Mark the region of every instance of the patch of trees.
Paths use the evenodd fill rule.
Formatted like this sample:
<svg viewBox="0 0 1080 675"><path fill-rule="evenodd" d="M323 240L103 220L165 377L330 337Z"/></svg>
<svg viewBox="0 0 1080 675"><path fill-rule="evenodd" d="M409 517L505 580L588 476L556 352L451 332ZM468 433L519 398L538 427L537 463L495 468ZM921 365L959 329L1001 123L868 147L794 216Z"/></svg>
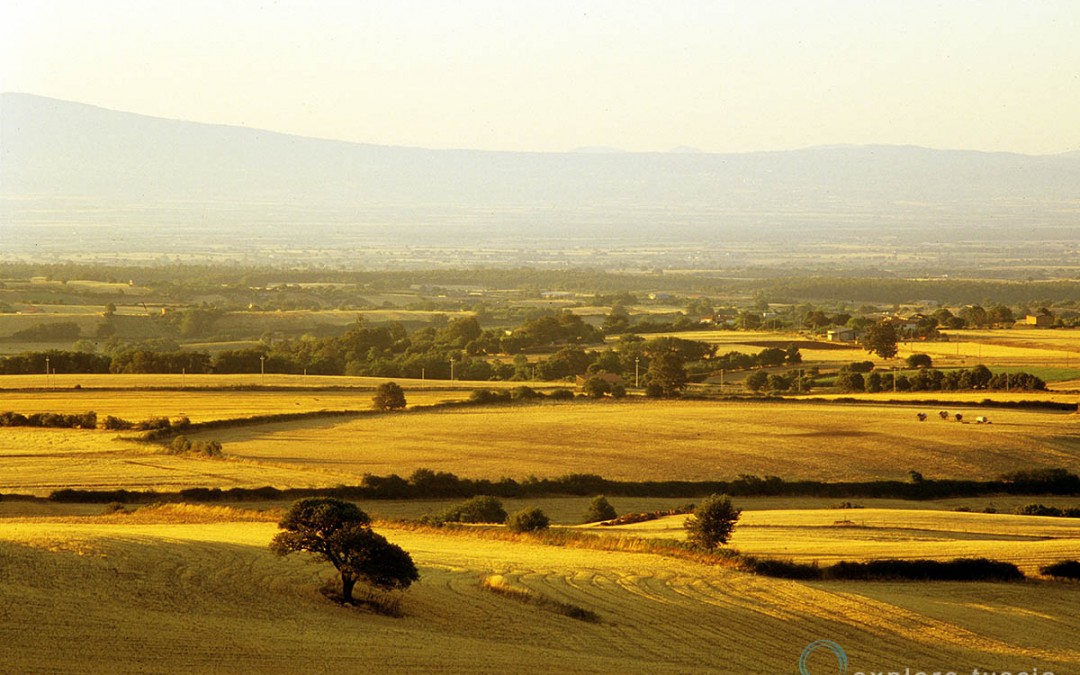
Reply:
<svg viewBox="0 0 1080 675"><path fill-rule="evenodd" d="M860 373L842 369L836 380L836 386L844 391L877 393L883 391L961 391L976 389L995 390L1043 391L1047 389L1046 382L1034 375L1025 372L993 374L985 365L979 364L970 369L960 369L943 371L927 367L919 369L913 374L887 372L883 373L872 372L865 377Z"/></svg>
<svg viewBox="0 0 1080 675"><path fill-rule="evenodd" d="M12 340L23 341L40 341L44 342L55 341L70 341L77 340L81 335L81 328L76 322L55 322L37 324L25 329L15 332L12 336Z"/></svg>
<svg viewBox="0 0 1080 675"><path fill-rule="evenodd" d="M813 388L815 381L812 373L801 374L797 372L779 373L767 373L763 371L755 371L746 377L743 384L749 391L756 392L767 391L771 393L779 393L790 392L807 393Z"/></svg>
<svg viewBox="0 0 1080 675"><path fill-rule="evenodd" d="M714 369L735 370L741 370L799 364L802 360L801 352L797 346L793 344L784 349L769 347L756 354L747 354L736 351L731 351L714 358L710 363Z"/></svg>
<svg viewBox="0 0 1080 675"><path fill-rule="evenodd" d="M41 352L26 353L10 356L0 357L0 374L35 374L44 373L47 363L50 370L62 373L85 374L102 374L110 372L111 360L108 356L75 351L50 350Z"/></svg>
<svg viewBox="0 0 1080 675"><path fill-rule="evenodd" d="M182 454L193 455L211 458L222 458L223 452L221 443L215 440L195 440L193 441L182 435L175 437L167 447L168 454Z"/></svg>

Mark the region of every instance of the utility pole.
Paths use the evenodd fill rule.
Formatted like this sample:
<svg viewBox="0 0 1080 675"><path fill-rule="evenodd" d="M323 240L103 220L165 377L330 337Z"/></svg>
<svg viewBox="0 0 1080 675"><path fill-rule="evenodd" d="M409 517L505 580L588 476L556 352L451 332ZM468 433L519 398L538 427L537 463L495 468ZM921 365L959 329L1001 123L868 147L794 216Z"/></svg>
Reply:
<svg viewBox="0 0 1080 675"><path fill-rule="evenodd" d="M639 388L639 365L640 359L639 357L635 357L635 388Z"/></svg>
<svg viewBox="0 0 1080 675"><path fill-rule="evenodd" d="M455 364L455 361L453 357L450 357L449 361L450 365L450 379L452 382L455 378L454 371Z"/></svg>
<svg viewBox="0 0 1080 675"><path fill-rule="evenodd" d="M46 369L45 367L46 381L46 387L49 387L50 365L50 358L46 355L45 360Z"/></svg>
<svg viewBox="0 0 1080 675"><path fill-rule="evenodd" d="M260 355L260 364L261 384L265 386L265 355Z"/></svg>

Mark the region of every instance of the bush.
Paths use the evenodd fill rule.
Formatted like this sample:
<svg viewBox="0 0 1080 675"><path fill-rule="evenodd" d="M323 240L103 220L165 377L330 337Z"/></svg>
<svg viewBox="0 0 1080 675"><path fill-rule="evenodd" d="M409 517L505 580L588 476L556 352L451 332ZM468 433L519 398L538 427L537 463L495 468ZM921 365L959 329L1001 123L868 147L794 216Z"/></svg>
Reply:
<svg viewBox="0 0 1080 675"><path fill-rule="evenodd" d="M406 408L406 398L403 390L400 386L393 382L386 382L379 385L372 399L374 407L379 410L386 411L401 409Z"/></svg>
<svg viewBox="0 0 1080 675"><path fill-rule="evenodd" d="M491 496L479 495L446 509L443 513L436 517L436 522L490 523L504 523L507 518L507 513L499 500Z"/></svg>
<svg viewBox="0 0 1080 675"><path fill-rule="evenodd" d="M589 523L612 520L619 516L613 506L601 495L593 499L584 515L584 522Z"/></svg>
<svg viewBox="0 0 1080 675"><path fill-rule="evenodd" d="M906 363L909 368L930 368L932 365L932 359L928 354L922 353L915 353L908 356L906 360Z"/></svg>
<svg viewBox="0 0 1080 675"><path fill-rule="evenodd" d="M727 543L741 514L741 510L734 507L729 497L722 495L713 494L705 498L685 524L688 534L688 540L692 545L711 550Z"/></svg>
<svg viewBox="0 0 1080 675"><path fill-rule="evenodd" d="M538 508L532 507L510 514L506 519L506 525L509 530L513 532L533 532L543 530L549 527L550 521L546 515Z"/></svg>
<svg viewBox="0 0 1080 675"><path fill-rule="evenodd" d="M553 390L549 395L549 398L553 400L571 400L575 397L573 391L563 388Z"/></svg>
<svg viewBox="0 0 1080 675"><path fill-rule="evenodd" d="M1065 560L1039 568L1040 573L1047 576L1064 579L1080 579L1080 561L1074 560Z"/></svg>
<svg viewBox="0 0 1080 675"><path fill-rule="evenodd" d="M1059 517L1063 515L1061 510L1055 507L1049 507L1042 504L1030 503L1016 509L1015 513L1018 515L1044 516Z"/></svg>
<svg viewBox="0 0 1080 675"><path fill-rule="evenodd" d="M645 396L649 398L662 398L664 395L663 387L657 383L650 383L645 388Z"/></svg>

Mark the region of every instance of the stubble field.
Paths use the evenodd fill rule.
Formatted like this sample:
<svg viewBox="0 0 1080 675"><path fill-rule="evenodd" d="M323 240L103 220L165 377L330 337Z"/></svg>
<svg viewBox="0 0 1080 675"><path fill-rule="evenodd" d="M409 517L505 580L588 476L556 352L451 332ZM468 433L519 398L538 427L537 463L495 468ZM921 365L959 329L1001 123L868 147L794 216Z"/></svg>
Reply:
<svg viewBox="0 0 1080 675"><path fill-rule="evenodd" d="M633 551L550 546L526 537L494 540L480 532L417 530L381 522L376 528L414 556L423 579L401 597L401 619L335 605L319 592L334 576L332 568L300 555L281 560L267 550L282 504L262 513L205 507L144 508L130 514L101 515L103 506L4 501L0 507L1 666L8 672L474 672L791 673L805 644L826 637L846 647L852 671L913 668L1078 671L1078 585L1036 579L1020 583L793 582L760 577L718 566ZM625 401L447 409L236 426L194 435L223 441L226 460L167 455L114 432L0 428L0 492L46 493L59 488L305 487L357 483L364 473L407 475L419 466L489 479L587 472L623 480L730 479L742 473L822 480L905 479L912 468L931 478L994 478L1001 472L1047 466L1080 470L1080 415L1043 411L956 409L970 419L988 413L994 424L980 425L914 418L919 406L796 402ZM951 512L956 505L996 504L1004 513L1029 500L1076 506L1076 498L991 498L914 503L865 499L865 509L837 509L810 498L751 498L731 544L743 553L824 564L843 559L985 556L1015 562L1031 576L1046 562L1080 556L1080 520ZM185 415L198 422L279 413L369 408L370 390L84 390L4 391L0 408L29 412L98 412L132 419ZM489 576L512 588L596 613L592 624L492 593L481 585ZM683 516L620 528L574 527L611 537L681 538ZM585 498L506 500L510 510L537 502L561 526L579 523ZM443 509L447 502L364 503L369 512L411 518ZM406 391L412 405L464 397L468 388ZM620 511L670 507L687 500L611 499ZM823 673L836 666L820 653L810 662Z"/></svg>

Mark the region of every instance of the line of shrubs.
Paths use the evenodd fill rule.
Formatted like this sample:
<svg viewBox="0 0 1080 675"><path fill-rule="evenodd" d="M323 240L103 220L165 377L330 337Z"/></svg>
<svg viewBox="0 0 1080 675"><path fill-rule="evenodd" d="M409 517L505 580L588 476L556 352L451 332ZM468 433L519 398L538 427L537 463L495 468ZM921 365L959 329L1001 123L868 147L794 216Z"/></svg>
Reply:
<svg viewBox="0 0 1080 675"><path fill-rule="evenodd" d="M644 482L614 481L590 474L572 474L557 478L529 478L523 481L506 478L497 481L461 478L452 473L419 468L407 479L392 473L387 476L364 475L361 485L326 488L211 488L191 488L172 494L173 500L196 502L281 500L320 496L348 499L462 499L483 495L504 498L536 497L550 495L590 496L599 495L634 497L692 498L715 493L736 496L799 496L845 498L894 498L914 500L979 496L991 494L1080 495L1080 477L1063 469L1050 469L1015 472L995 481L921 480L917 482L886 481L858 482L785 481L775 476L762 477L745 475L733 481L678 481ZM51 500L97 502L159 501L165 496L157 493L132 492L129 499L114 497L115 491L74 490L66 489L52 493Z"/></svg>
<svg viewBox="0 0 1080 675"><path fill-rule="evenodd" d="M1015 514L1020 515L1045 516L1054 517L1080 518L1080 507L1072 507L1060 508L1051 506L1047 506L1040 503L1031 503L1015 509Z"/></svg>
<svg viewBox="0 0 1080 675"><path fill-rule="evenodd" d="M41 413L33 413L25 415L9 411L0 412L0 427L37 427L56 428L93 429L97 428L98 422L96 413L90 412L81 414Z"/></svg>
<svg viewBox="0 0 1080 675"><path fill-rule="evenodd" d="M912 560L880 559L863 562L843 561L823 567L818 565L771 559L760 559L744 555L742 561L747 570L765 576L788 579L807 580L893 581L898 580L925 581L1020 581L1026 577L1015 564L982 558L961 558L945 561L922 559Z"/></svg>

